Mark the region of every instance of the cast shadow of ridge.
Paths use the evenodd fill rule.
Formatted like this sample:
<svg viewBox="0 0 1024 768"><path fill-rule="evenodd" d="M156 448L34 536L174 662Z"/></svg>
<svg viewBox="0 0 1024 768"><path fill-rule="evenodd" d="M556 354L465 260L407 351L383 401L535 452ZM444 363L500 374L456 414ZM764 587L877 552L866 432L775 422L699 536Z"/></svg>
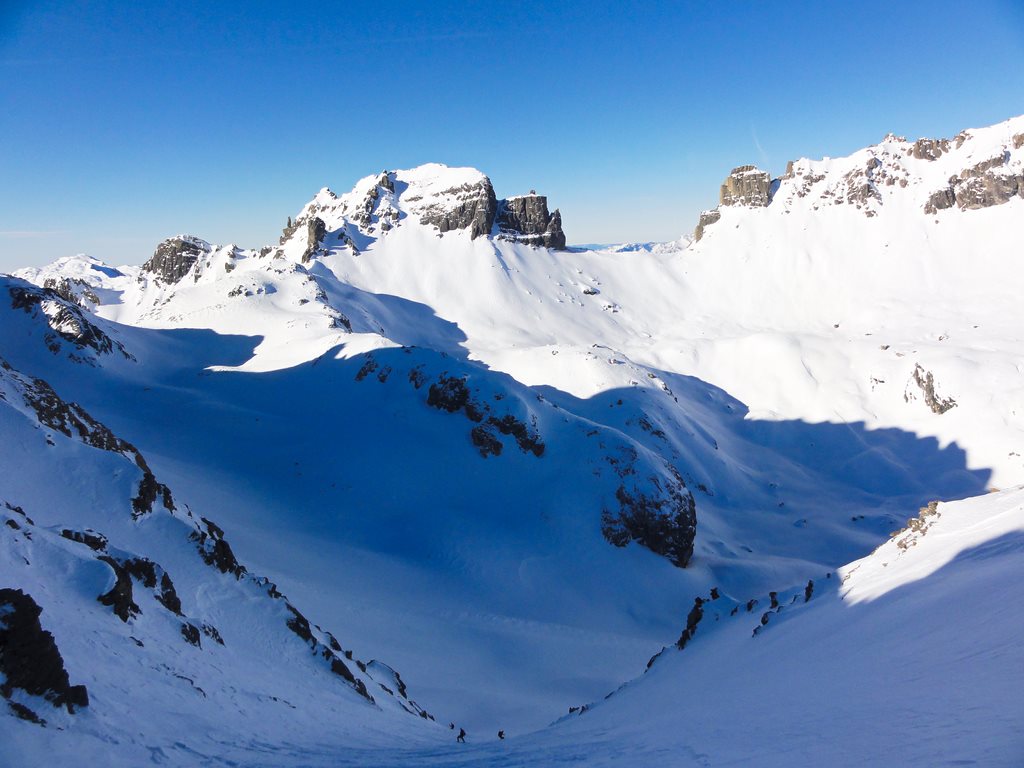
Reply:
<svg viewBox="0 0 1024 768"><path fill-rule="evenodd" d="M863 422L810 422L798 419L769 420L750 418L748 406L719 387L695 377L652 369L652 373L665 383L669 397L645 387L617 388L583 399L549 386L536 387L544 396L573 413L606 422L617 417L623 431L669 458L683 474L714 489L722 501L740 504L746 495L741 489L745 484L779 481L778 475L810 485L816 481L833 488L844 487L853 495L871 498L903 499L909 506L937 499L951 500L986 493L993 472L987 468L969 468L966 451L954 442L942 447L937 439L897 428L870 428ZM645 421L646 431L628 426ZM730 468L723 459L736 459Z"/></svg>
<svg viewBox="0 0 1024 768"><path fill-rule="evenodd" d="M404 346L417 346L436 350L460 359L468 359L468 351L464 345L468 338L457 323L443 318L429 305L398 296L367 291L345 283L341 283L320 264L316 264L310 273L319 278L318 284L330 298L330 304L344 312L351 325L351 330L356 333L375 333Z"/></svg>

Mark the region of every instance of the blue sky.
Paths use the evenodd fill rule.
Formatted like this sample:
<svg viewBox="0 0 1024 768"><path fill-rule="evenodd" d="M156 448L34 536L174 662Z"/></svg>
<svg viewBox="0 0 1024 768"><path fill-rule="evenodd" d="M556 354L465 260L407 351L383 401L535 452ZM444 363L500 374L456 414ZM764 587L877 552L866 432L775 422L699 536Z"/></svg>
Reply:
<svg viewBox="0 0 1024 768"><path fill-rule="evenodd" d="M820 2L511 3L223 3L23 2L0 0L0 271L85 251L114 263L140 263L163 237L186 231L213 241L255 246L274 241L283 223L324 184L342 192L366 174L433 161L478 167L490 176L500 197L536 188L561 210L570 243L670 239L692 229L699 211L716 203L718 184L733 166L753 162L777 174L796 156L841 155L877 141L890 131L910 137L947 135L1024 113L1024 0L973 0L969 2Z"/></svg>

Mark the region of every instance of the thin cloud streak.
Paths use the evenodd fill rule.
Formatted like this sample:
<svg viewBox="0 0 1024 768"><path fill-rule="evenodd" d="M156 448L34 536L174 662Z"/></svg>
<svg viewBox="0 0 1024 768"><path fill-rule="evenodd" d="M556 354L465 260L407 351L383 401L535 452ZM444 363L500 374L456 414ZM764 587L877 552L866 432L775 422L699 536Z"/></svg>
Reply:
<svg viewBox="0 0 1024 768"><path fill-rule="evenodd" d="M755 128L752 125L751 130L751 135L756 148L760 155L762 161L765 166L770 165L770 158L760 142Z"/></svg>

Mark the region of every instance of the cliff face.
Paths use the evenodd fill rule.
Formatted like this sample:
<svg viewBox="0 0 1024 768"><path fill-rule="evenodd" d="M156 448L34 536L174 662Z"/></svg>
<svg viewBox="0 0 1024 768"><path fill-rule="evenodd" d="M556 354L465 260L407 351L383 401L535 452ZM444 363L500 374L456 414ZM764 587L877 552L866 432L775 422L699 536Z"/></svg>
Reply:
<svg viewBox="0 0 1024 768"><path fill-rule="evenodd" d="M1011 163L1011 153L1007 150L963 170L949 178L949 184L931 195L925 205L924 213L932 213L955 206L962 210L971 210L1004 204L1014 197L1024 198L1024 172L1019 163L1014 167Z"/></svg>
<svg viewBox="0 0 1024 768"><path fill-rule="evenodd" d="M143 266L143 271L149 273L162 282L170 284L177 282L189 272L200 257L211 252L210 244L199 238L188 235L179 235L165 240L158 245L153 255Z"/></svg>
<svg viewBox="0 0 1024 768"><path fill-rule="evenodd" d="M490 234L498 207L494 191L490 181L486 176L480 181L474 184L465 184L445 191L445 196L450 200L423 209L419 217L424 224L435 226L442 233L457 230L469 230L472 239Z"/></svg>
<svg viewBox="0 0 1024 768"><path fill-rule="evenodd" d="M530 195L510 198L501 201L498 208L497 221L500 236L519 242L559 250L566 249L566 238L561 226L561 217L558 209L549 214L546 197L530 193Z"/></svg>
<svg viewBox="0 0 1024 768"><path fill-rule="evenodd" d="M734 169L721 185L719 205L735 205L757 207L764 207L768 205L771 199L771 178L769 174L752 165L744 165Z"/></svg>
<svg viewBox="0 0 1024 768"><path fill-rule="evenodd" d="M744 165L733 169L721 185L718 206L759 207L768 207L772 197L772 180L769 174L752 165ZM721 212L718 207L701 213L694 234L694 241L700 241L704 235L707 227L721 219Z"/></svg>

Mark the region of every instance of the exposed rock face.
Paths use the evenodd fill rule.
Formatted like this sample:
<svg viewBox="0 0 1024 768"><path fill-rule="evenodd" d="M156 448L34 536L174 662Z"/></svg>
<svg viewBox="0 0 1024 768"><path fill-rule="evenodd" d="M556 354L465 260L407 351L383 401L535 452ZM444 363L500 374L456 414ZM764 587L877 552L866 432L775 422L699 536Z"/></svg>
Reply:
<svg viewBox="0 0 1024 768"><path fill-rule="evenodd" d="M770 175L752 165L745 165L733 169L720 188L720 206L766 207L770 203L772 195L772 181ZM694 232L694 241L699 241L703 236L707 227L721 219L721 212L718 208L702 212ZM787 168L787 175L792 175L793 171L792 161Z"/></svg>
<svg viewBox="0 0 1024 768"><path fill-rule="evenodd" d="M538 458L542 457L545 451L545 446L536 430L536 424L532 430L527 425L510 414L507 414L500 418L492 416L488 418L488 423L497 428L502 435L512 435L520 449L524 453L531 453Z"/></svg>
<svg viewBox="0 0 1024 768"><path fill-rule="evenodd" d="M698 223L694 231L694 237L695 241L699 241L703 236L706 227L720 220L721 216L721 212L716 208L708 211L703 211L700 215Z"/></svg>
<svg viewBox="0 0 1024 768"><path fill-rule="evenodd" d="M443 194L457 199L455 205L427 207L420 212L421 221L426 224L436 226L441 233L468 228L472 239L490 234L492 229L497 209L497 201L490 181L485 176L482 181L447 190Z"/></svg>
<svg viewBox="0 0 1024 768"><path fill-rule="evenodd" d="M94 551L105 551L107 543L106 537L99 533L88 529L84 531L76 531L65 528L60 531L60 535L64 538L80 543L84 544Z"/></svg>
<svg viewBox="0 0 1024 768"><path fill-rule="evenodd" d="M455 377L450 377L442 375L436 384L431 384L428 394L427 405L453 413L459 411L469 402L469 391L463 379Z"/></svg>
<svg viewBox="0 0 1024 768"><path fill-rule="evenodd" d="M186 235L166 239L158 245L153 255L143 266L143 270L153 275L162 282L169 284L176 283L188 273L200 257L211 252L210 244L198 238Z"/></svg>
<svg viewBox="0 0 1024 768"><path fill-rule="evenodd" d="M1024 198L1024 175L1006 171L1005 167L1009 160L1009 153L1002 153L962 171L957 175L950 178L948 187L932 194L925 206L925 213L931 214L943 209L950 208L955 204L960 210L973 210L1003 204L1017 196Z"/></svg>
<svg viewBox="0 0 1024 768"><path fill-rule="evenodd" d="M355 677L349 668L336 653L341 651L341 647L331 633L325 633L326 645L314 636L311 626L307 618L289 602L285 601L285 606L291 617L286 620L287 627L298 636L310 647L314 654L328 661L331 672L341 677L358 693L370 702L374 704L374 699L367 689L363 681ZM365 665L359 662L361 668L365 673Z"/></svg>
<svg viewBox="0 0 1024 768"><path fill-rule="evenodd" d="M190 538L196 543L200 555L205 562L223 573L234 575L239 580L246 572L246 568L238 562L229 544L225 538L223 529L204 517L200 517L201 521L206 530L199 530L190 534Z"/></svg>
<svg viewBox="0 0 1024 768"><path fill-rule="evenodd" d="M84 685L72 686L62 658L51 633L42 629L39 619L42 610L32 597L19 590L6 588L0 590L0 673L3 679L0 683L0 695L9 700L15 689L21 689L30 695L44 697L55 706L63 706L72 714L76 707L88 706L88 694Z"/></svg>
<svg viewBox="0 0 1024 768"><path fill-rule="evenodd" d="M63 277L59 279L49 278L44 281L43 287L54 291L58 296L81 307L85 307L87 303L97 307L101 303L99 298L88 283L78 278Z"/></svg>
<svg viewBox="0 0 1024 768"><path fill-rule="evenodd" d="M28 313L39 312L45 317L45 321L52 331L44 337L48 349L55 354L61 351L61 339L72 344L79 350L91 349L100 355L111 353L115 348L127 358L132 358L120 343L113 340L103 331L86 317L86 313L76 300L68 300L55 289L26 286L9 286L12 308L22 310Z"/></svg>
<svg viewBox="0 0 1024 768"><path fill-rule="evenodd" d="M503 449L503 444L494 434L488 426L482 425L478 425L471 430L471 440L479 452L481 456L485 458L491 455L500 455Z"/></svg>
<svg viewBox="0 0 1024 768"><path fill-rule="evenodd" d="M605 509L602 515L602 533L609 542L616 546L624 546L632 540L665 557L679 567L685 567L693 553L693 544L696 532L696 516L694 499L677 473L673 471L674 479L664 484L657 478L650 478L655 493L648 492L631 483L632 488L621 484L616 493L619 509L617 514Z"/></svg>
<svg viewBox="0 0 1024 768"><path fill-rule="evenodd" d="M306 223L307 237L307 246L302 255L301 260L303 264L308 263L319 248L323 240L326 233L326 227L325 223L321 218L314 216L309 219Z"/></svg>
<svg viewBox="0 0 1024 768"><path fill-rule="evenodd" d="M698 625L703 617L703 606L704 600L697 596L693 607L687 617L687 624L676 644L677 648L681 650L685 648L690 639L694 636Z"/></svg>
<svg viewBox="0 0 1024 768"><path fill-rule="evenodd" d="M881 196L876 185L882 164L878 157L871 157L863 167L852 170L843 176L846 191L845 202L863 211L868 217L876 215L875 210L867 204L873 200L881 203ZM836 199L837 204L844 201ZM894 178L890 176L888 180Z"/></svg>
<svg viewBox="0 0 1024 768"><path fill-rule="evenodd" d="M952 208L956 203L956 197L953 188L949 187L938 191L931 195L924 207L925 214L933 214L940 210Z"/></svg>
<svg viewBox="0 0 1024 768"><path fill-rule="evenodd" d="M525 454L532 454L538 458L543 457L546 447L538 431L535 417L530 425L510 413L501 416L491 415L491 405L474 398L464 379L443 374L429 387L427 402L429 406L451 413L461 412L466 418L478 426L471 429L470 440L483 457L502 455L503 445L495 432L514 438L519 449ZM422 381L411 373L409 380L418 390L422 385Z"/></svg>
<svg viewBox="0 0 1024 768"><path fill-rule="evenodd" d="M398 228L408 219L442 233L468 231L470 238L494 237L541 247L565 249L566 241L559 210L549 211L546 198L535 193L499 200L488 177L471 168L451 168L437 164L428 164L414 169L387 171L362 179L351 192L338 197L324 187L302 210L294 221L289 219L280 241L281 246L291 243L290 252L299 251L301 261L309 261L319 248L332 249L347 247L356 253ZM322 233L317 218L326 222ZM293 246L300 241L305 252Z"/></svg>
<svg viewBox="0 0 1024 768"><path fill-rule="evenodd" d="M895 540L896 546L902 550L906 550L916 545L932 526L942 515L938 510L939 501L931 501L924 507L920 507L917 517L907 519L907 525L900 529L891 533L890 537Z"/></svg>
<svg viewBox="0 0 1024 768"><path fill-rule="evenodd" d="M1007 164L1008 156L1004 154L978 164L961 172L960 181L955 187L956 202L960 209L967 210L988 207L1005 203L1015 196L1024 197L1024 174L1019 175L1000 173L995 170Z"/></svg>
<svg viewBox="0 0 1024 768"><path fill-rule="evenodd" d="M746 165L734 168L722 185L720 191L720 205L736 205L754 207L764 207L768 205L771 199L771 178L769 174L752 165Z"/></svg>
<svg viewBox="0 0 1024 768"><path fill-rule="evenodd" d="M904 395L905 403L915 399L910 387L910 383L916 384L917 388L921 391L925 403L933 413L940 415L957 406L956 400L951 397L941 397L936 392L934 376L931 371L926 371L920 364L916 364Z"/></svg>
<svg viewBox="0 0 1024 768"><path fill-rule="evenodd" d="M549 213L545 196L532 194L502 200L498 206L497 221L500 235L518 242L560 250L565 250L566 238L561 226L560 212L556 209L553 213Z"/></svg>
<svg viewBox="0 0 1024 768"><path fill-rule="evenodd" d="M923 138L918 140L913 144L911 152L913 157L917 159L922 159L933 161L937 159L944 153L950 151L950 141L947 139L933 139Z"/></svg>
<svg viewBox="0 0 1024 768"><path fill-rule="evenodd" d="M114 586L106 593L97 598L98 602L113 609L114 614L123 622L127 623L130 619L139 615L140 609L134 600L132 579L128 572L120 563L108 556L103 556L98 559L108 564L115 573L116 580Z"/></svg>

